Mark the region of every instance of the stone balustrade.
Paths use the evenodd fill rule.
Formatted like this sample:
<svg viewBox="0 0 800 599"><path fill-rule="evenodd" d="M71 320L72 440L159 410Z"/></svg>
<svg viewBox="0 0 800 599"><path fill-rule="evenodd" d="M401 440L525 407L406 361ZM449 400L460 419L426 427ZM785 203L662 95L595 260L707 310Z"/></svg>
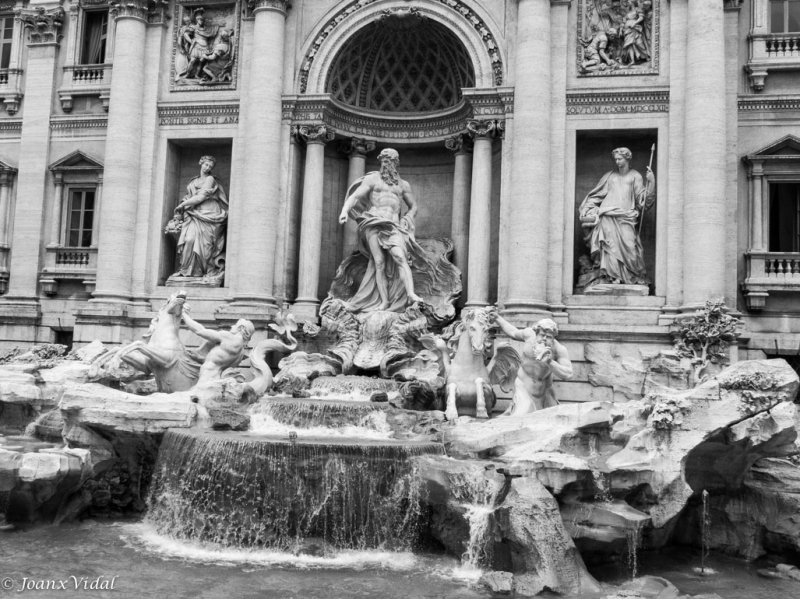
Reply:
<svg viewBox="0 0 800 599"><path fill-rule="evenodd" d="M800 70L800 33L786 33L770 34L754 34L750 36L750 59L747 65L747 69L750 75L750 83L755 91L763 91L765 80L770 70Z"/></svg>
<svg viewBox="0 0 800 599"><path fill-rule="evenodd" d="M91 292L95 286L97 267L97 247L78 248L48 247L45 251L45 264L40 274L39 281L44 292L49 295L57 293L59 281L70 280L79 281L86 287L87 292Z"/></svg>
<svg viewBox="0 0 800 599"><path fill-rule="evenodd" d="M19 102L22 96L20 85L22 70L14 68L5 68L0 70L0 97L5 102L7 111L10 115L14 115L17 111L19 106Z"/></svg>
<svg viewBox="0 0 800 599"><path fill-rule="evenodd" d="M74 98L80 96L96 96L100 98L104 110L108 110L111 86L112 64L95 64L91 65L67 65L63 67L64 75L62 87L58 91L62 109L69 113L72 109Z"/></svg>
<svg viewBox="0 0 800 599"><path fill-rule="evenodd" d="M800 252L752 252L745 253L747 277L742 285L749 310L759 310L763 309L769 293L776 291L800 291Z"/></svg>

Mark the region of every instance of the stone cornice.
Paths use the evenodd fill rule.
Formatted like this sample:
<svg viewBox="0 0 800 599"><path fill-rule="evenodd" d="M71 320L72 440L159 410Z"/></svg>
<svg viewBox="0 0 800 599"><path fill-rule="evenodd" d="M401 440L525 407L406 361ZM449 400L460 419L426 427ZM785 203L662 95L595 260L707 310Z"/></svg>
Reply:
<svg viewBox="0 0 800 599"><path fill-rule="evenodd" d="M500 118L513 113L514 103L514 88L508 88L474 89L463 89L464 101L471 106L472 110L474 116L490 117L492 116Z"/></svg>
<svg viewBox="0 0 800 599"><path fill-rule="evenodd" d="M586 92L568 93L566 105L568 115L659 113L669 112L669 90L653 90L651 91L623 92Z"/></svg>
<svg viewBox="0 0 800 599"><path fill-rule="evenodd" d="M771 97L755 96L751 97L748 96L744 97L740 97L738 101L738 111L743 112L768 111L781 111L800 110L800 97L791 98L789 97Z"/></svg>
<svg viewBox="0 0 800 599"><path fill-rule="evenodd" d="M22 22L24 28L29 29L30 45L53 44L58 44L61 38L60 31L66 16L65 11L60 7L47 11L42 7L37 7L33 10L27 9L14 9L15 19Z"/></svg>
<svg viewBox="0 0 800 599"><path fill-rule="evenodd" d="M444 140L448 137L466 131L466 122L472 115L472 109L465 101L454 107L434 113L428 113L423 116L416 116L403 113L380 113L355 109L331 99L329 93L310 96L284 96L282 108L282 118L296 125L307 125L325 124L333 131L343 136L354 136L400 143L409 143L423 139L431 141Z"/></svg>

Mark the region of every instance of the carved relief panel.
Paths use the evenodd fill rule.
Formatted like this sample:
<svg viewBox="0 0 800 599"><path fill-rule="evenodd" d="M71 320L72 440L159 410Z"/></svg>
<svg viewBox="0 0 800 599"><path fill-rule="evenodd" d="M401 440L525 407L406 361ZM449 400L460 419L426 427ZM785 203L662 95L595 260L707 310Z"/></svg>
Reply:
<svg viewBox="0 0 800 599"><path fill-rule="evenodd" d="M188 91L230 89L235 89L238 66L238 36L240 28L240 13L235 2L214 2L192 3L176 3L174 14L172 68L170 81L171 91Z"/></svg>
<svg viewBox="0 0 800 599"><path fill-rule="evenodd" d="M659 47L659 0L578 0L578 33L577 64L579 76L645 75L658 73Z"/></svg>

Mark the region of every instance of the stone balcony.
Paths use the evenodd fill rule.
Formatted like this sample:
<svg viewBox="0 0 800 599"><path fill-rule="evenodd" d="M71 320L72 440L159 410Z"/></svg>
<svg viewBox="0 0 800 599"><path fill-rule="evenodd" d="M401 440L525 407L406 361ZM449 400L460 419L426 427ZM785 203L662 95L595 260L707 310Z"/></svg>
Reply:
<svg viewBox="0 0 800 599"><path fill-rule="evenodd" d="M763 91L766 78L770 70L800 70L800 33L787 33L771 34L750 34L750 56L747 66L751 87L756 91Z"/></svg>
<svg viewBox="0 0 800 599"><path fill-rule="evenodd" d="M64 77L62 85L58 92L63 112L68 112L72 110L74 98L80 96L96 96L100 98L104 111L108 110L111 86L112 64L97 64L93 65L72 65L64 66Z"/></svg>
<svg viewBox="0 0 800 599"><path fill-rule="evenodd" d="M770 292L787 291L800 292L800 252L750 252L745 253L747 277L742 285L748 309L754 311L762 310L765 306L766 300Z"/></svg>
<svg viewBox="0 0 800 599"><path fill-rule="evenodd" d="M80 281L89 293L93 291L96 283L97 261L97 247L82 248L48 247L46 251L44 267L40 274L39 279L43 292L48 295L55 295L58 290L58 283L65 280Z"/></svg>
<svg viewBox="0 0 800 599"><path fill-rule="evenodd" d="M15 115L19 108L19 103L23 95L21 90L20 83L22 71L21 69L4 68L6 69L0 69L0 97L6 105L6 109L9 115Z"/></svg>

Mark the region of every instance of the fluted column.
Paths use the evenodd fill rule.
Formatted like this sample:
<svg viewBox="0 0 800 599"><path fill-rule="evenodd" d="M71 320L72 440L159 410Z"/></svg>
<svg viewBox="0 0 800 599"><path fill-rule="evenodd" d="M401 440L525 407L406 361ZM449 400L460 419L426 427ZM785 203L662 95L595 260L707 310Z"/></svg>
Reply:
<svg viewBox="0 0 800 599"><path fill-rule="evenodd" d="M9 290L8 297L26 304L35 305L37 298L37 284L42 255L43 235L47 234L44 223L47 222L46 200L50 195L47 189L47 168L51 103L61 28L65 15L61 7L50 11L40 13L30 10L21 11L17 18L21 20L29 38L27 61L25 65L25 102L19 151L19 165L17 197L11 245Z"/></svg>
<svg viewBox="0 0 800 599"><path fill-rule="evenodd" d="M499 258L508 261L505 269L508 282L507 298L501 298L505 311L512 316L517 315L521 321L530 320L547 311L546 293L549 244L551 162L550 158L551 136L551 61L550 0L518 0L513 142L514 157L511 169L511 190L504 211L512 216L508 220L508 252Z"/></svg>
<svg viewBox="0 0 800 599"><path fill-rule="evenodd" d="M763 222L763 162L757 161L751 165L750 174L750 183L752 187L752 213L750 221L751 225L751 242L750 247L751 251L764 251Z"/></svg>
<svg viewBox="0 0 800 599"><path fill-rule="evenodd" d="M451 226L451 240L453 244L453 254L451 261L461 270L462 288L463 286L462 299L466 296L468 281L468 256L470 225L470 203L473 159L472 154L472 146L470 138L464 135L457 135L446 140L445 144L447 148L455 153Z"/></svg>
<svg viewBox="0 0 800 599"><path fill-rule="evenodd" d="M61 230L64 211L63 204L63 190L64 186L63 179L63 172L54 172L55 184L55 190L53 204L53 212L51 220L51 229L48 247L56 247L61 245Z"/></svg>
<svg viewBox="0 0 800 599"><path fill-rule="evenodd" d="M491 194L492 172L492 145L496 132L496 123L492 120L475 120L468 122L467 126L474 143L473 152L471 189L470 198L468 266L469 277L467 287L467 307L480 307L488 304L491 243Z"/></svg>
<svg viewBox="0 0 800 599"><path fill-rule="evenodd" d="M251 56L250 71L246 83L248 87L248 105L244 183L238 205L231 205L231 210L240 210L244 216L242 229L231 233L240 236L238 247L247 254L240 257L236 265L234 305L248 306L257 314L268 314L276 310L273 286L275 281L275 255L278 233L281 200L280 177L281 151L285 141L281 137L281 130L285 29L285 18L289 3L285 0L255 0L253 4L254 27L250 50Z"/></svg>
<svg viewBox="0 0 800 599"><path fill-rule="evenodd" d="M366 171L366 158L367 154L375 150L376 145L374 141L356 138L351 138L345 148L348 158L348 186L361 177L363 177ZM358 224L352 219L348 219L344 227L343 258L347 257L356 249L357 243L357 236Z"/></svg>
<svg viewBox="0 0 800 599"><path fill-rule="evenodd" d="M726 228L725 218L726 174L725 47L723 0L689 0L686 71L686 94L684 163L685 189L683 253L684 275L684 310L694 310L708 300L724 297Z"/></svg>
<svg viewBox="0 0 800 599"><path fill-rule="evenodd" d="M293 310L295 317L301 320L316 320L319 306L318 291L322 238L322 218L324 187L324 154L325 144L335 136L323 124L314 126L300 126L299 135L307 144L304 176L299 263L298 295Z"/></svg>
<svg viewBox="0 0 800 599"><path fill-rule="evenodd" d="M133 250L135 242L136 207L138 207L143 94L145 66L144 62L147 15L147 0L127 0L113 5L112 13L116 21L116 48L106 140L104 173L106 190L106 204L101 212L99 227L103 232L99 239L98 250L97 285L93 301L105 304L129 304L132 294Z"/></svg>

